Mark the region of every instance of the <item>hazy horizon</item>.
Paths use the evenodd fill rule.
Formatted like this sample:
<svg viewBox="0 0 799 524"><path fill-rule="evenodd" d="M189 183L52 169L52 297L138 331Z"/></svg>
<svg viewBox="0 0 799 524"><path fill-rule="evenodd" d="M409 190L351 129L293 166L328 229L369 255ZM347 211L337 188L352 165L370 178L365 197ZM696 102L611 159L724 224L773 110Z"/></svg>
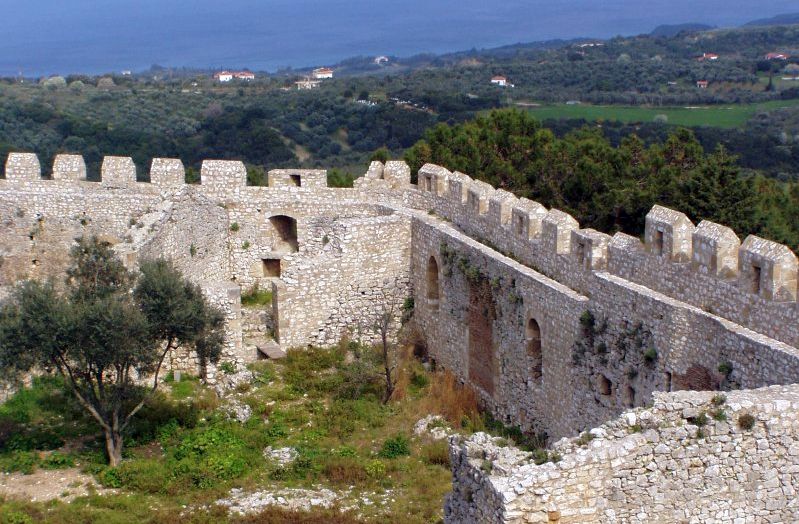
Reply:
<svg viewBox="0 0 799 524"><path fill-rule="evenodd" d="M594 37L600 38L647 33L660 24L705 23L722 27L736 26L751 20L798 10L794 1L766 0L753 6L753 2L712 0L703 2L657 0L653 2L569 0L558 2L510 0L488 7L484 0L411 0L398 4L382 0L319 1L309 0L230 0L224 4L209 0L142 0L135 2L128 0L31 0L25 3L2 0L6 5L0 24L0 76L11 76L21 72L26 76L77 73L95 74L128 69L140 72L154 64L173 67L231 67L273 71L279 68L331 64L352 56L381 54L407 56L425 52L439 53L561 38Z"/></svg>

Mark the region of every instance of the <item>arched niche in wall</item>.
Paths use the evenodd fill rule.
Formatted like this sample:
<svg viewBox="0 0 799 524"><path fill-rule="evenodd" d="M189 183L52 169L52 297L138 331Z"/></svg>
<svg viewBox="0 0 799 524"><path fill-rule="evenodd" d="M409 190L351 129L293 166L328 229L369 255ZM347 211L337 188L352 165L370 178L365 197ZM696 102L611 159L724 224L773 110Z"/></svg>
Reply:
<svg viewBox="0 0 799 524"><path fill-rule="evenodd" d="M439 266L434 256L430 256L427 263L426 278L426 296L431 306L437 308L440 297L439 274Z"/></svg>
<svg viewBox="0 0 799 524"><path fill-rule="evenodd" d="M541 330L538 321L531 317L527 322L525 333L526 345L526 349L530 364L530 373L532 378L537 380L541 379L542 375L543 358L542 353Z"/></svg>
<svg viewBox="0 0 799 524"><path fill-rule="evenodd" d="M275 231L276 235L275 243L273 247L273 251L279 253L290 253L297 252L299 248L297 229L297 223L295 219L291 217L283 215L277 215L269 218L269 221Z"/></svg>

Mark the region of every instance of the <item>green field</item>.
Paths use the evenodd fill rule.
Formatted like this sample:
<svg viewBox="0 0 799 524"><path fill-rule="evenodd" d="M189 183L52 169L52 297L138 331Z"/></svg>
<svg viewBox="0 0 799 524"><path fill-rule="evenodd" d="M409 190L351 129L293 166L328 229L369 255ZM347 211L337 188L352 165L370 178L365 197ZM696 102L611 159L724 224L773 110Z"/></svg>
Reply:
<svg viewBox="0 0 799 524"><path fill-rule="evenodd" d="M591 121L602 120L615 120L627 123L644 122L654 122L656 115L666 115L669 124L692 127L699 126L708 126L726 128L742 127L755 113L786 107L799 106L799 99L774 101L754 104L685 107L604 106L583 104L569 105L563 104L534 107L526 107L532 114L541 120L552 119L583 119Z"/></svg>

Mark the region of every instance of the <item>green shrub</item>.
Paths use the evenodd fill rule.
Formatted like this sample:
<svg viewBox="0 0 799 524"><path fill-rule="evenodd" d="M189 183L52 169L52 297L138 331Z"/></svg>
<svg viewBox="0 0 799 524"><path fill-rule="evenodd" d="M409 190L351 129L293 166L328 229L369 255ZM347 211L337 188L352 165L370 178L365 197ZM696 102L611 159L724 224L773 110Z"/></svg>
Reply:
<svg viewBox="0 0 799 524"><path fill-rule="evenodd" d="M168 464L164 461L153 459L130 460L124 462L116 469L114 474L120 486L127 489L149 493L161 493L165 491L170 482L173 478L173 473Z"/></svg>
<svg viewBox="0 0 799 524"><path fill-rule="evenodd" d="M238 222L233 222L230 226L230 231L234 232L238 232L240 228Z"/></svg>
<svg viewBox="0 0 799 524"><path fill-rule="evenodd" d="M715 406L720 406L726 403L726 396L722 394L717 394L712 398L711 403Z"/></svg>
<svg viewBox="0 0 799 524"><path fill-rule="evenodd" d="M34 524L33 518L26 514L20 511L12 510L5 510L0 508L0 524Z"/></svg>
<svg viewBox="0 0 799 524"><path fill-rule="evenodd" d="M27 475L33 473L39 464L39 458L37 453L32 451L19 451L19 450L0 457L0 467L5 473L20 472Z"/></svg>
<svg viewBox="0 0 799 524"><path fill-rule="evenodd" d="M547 451L544 449L535 449L533 453L532 457L535 464L539 465L543 464L547 462L549 458Z"/></svg>
<svg viewBox="0 0 799 524"><path fill-rule="evenodd" d="M410 442L406 436L399 434L392 438L385 440L379 454L379 457L391 459L410 455Z"/></svg>
<svg viewBox="0 0 799 524"><path fill-rule="evenodd" d="M63 469L74 467L75 463L74 459L72 456L57 452L53 452L46 457L41 463L41 468L50 470Z"/></svg>
<svg viewBox="0 0 799 524"><path fill-rule="evenodd" d="M104 487L113 488L122 488L122 481L119 473L118 468L112 468L108 467L101 471L101 472L98 476L99 481Z"/></svg>
<svg viewBox="0 0 799 524"><path fill-rule="evenodd" d="M236 367L235 363L231 362L223 362L219 364L219 370L228 375L234 374L236 371Z"/></svg>
<svg viewBox="0 0 799 524"><path fill-rule="evenodd" d="M365 470L367 474L370 478L378 480L384 478L386 475L387 469L385 463L379 460L375 459L368 462L365 466Z"/></svg>
<svg viewBox="0 0 799 524"><path fill-rule="evenodd" d="M430 379L425 373L421 373L414 371L411 377L410 382L412 386L418 389L421 389L429 385Z"/></svg>
<svg viewBox="0 0 799 524"><path fill-rule="evenodd" d="M648 363L653 363L657 360L658 354L656 349L654 348L650 348L643 354L644 360Z"/></svg>
<svg viewBox="0 0 799 524"><path fill-rule="evenodd" d="M714 420L719 421L725 421L727 420L727 416L726 412L722 409L716 409L711 412L711 416Z"/></svg>

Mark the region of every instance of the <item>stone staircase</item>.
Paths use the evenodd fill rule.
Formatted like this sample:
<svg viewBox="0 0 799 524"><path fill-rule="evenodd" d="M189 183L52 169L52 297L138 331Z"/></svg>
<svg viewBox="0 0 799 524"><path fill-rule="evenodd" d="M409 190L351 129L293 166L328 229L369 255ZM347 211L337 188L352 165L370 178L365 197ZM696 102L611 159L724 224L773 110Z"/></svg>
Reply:
<svg viewBox="0 0 799 524"><path fill-rule="evenodd" d="M257 352L270 359L276 359L285 357L286 353L274 339L274 319L271 306L252 308L243 307L241 310L241 321L244 347L249 351Z"/></svg>

